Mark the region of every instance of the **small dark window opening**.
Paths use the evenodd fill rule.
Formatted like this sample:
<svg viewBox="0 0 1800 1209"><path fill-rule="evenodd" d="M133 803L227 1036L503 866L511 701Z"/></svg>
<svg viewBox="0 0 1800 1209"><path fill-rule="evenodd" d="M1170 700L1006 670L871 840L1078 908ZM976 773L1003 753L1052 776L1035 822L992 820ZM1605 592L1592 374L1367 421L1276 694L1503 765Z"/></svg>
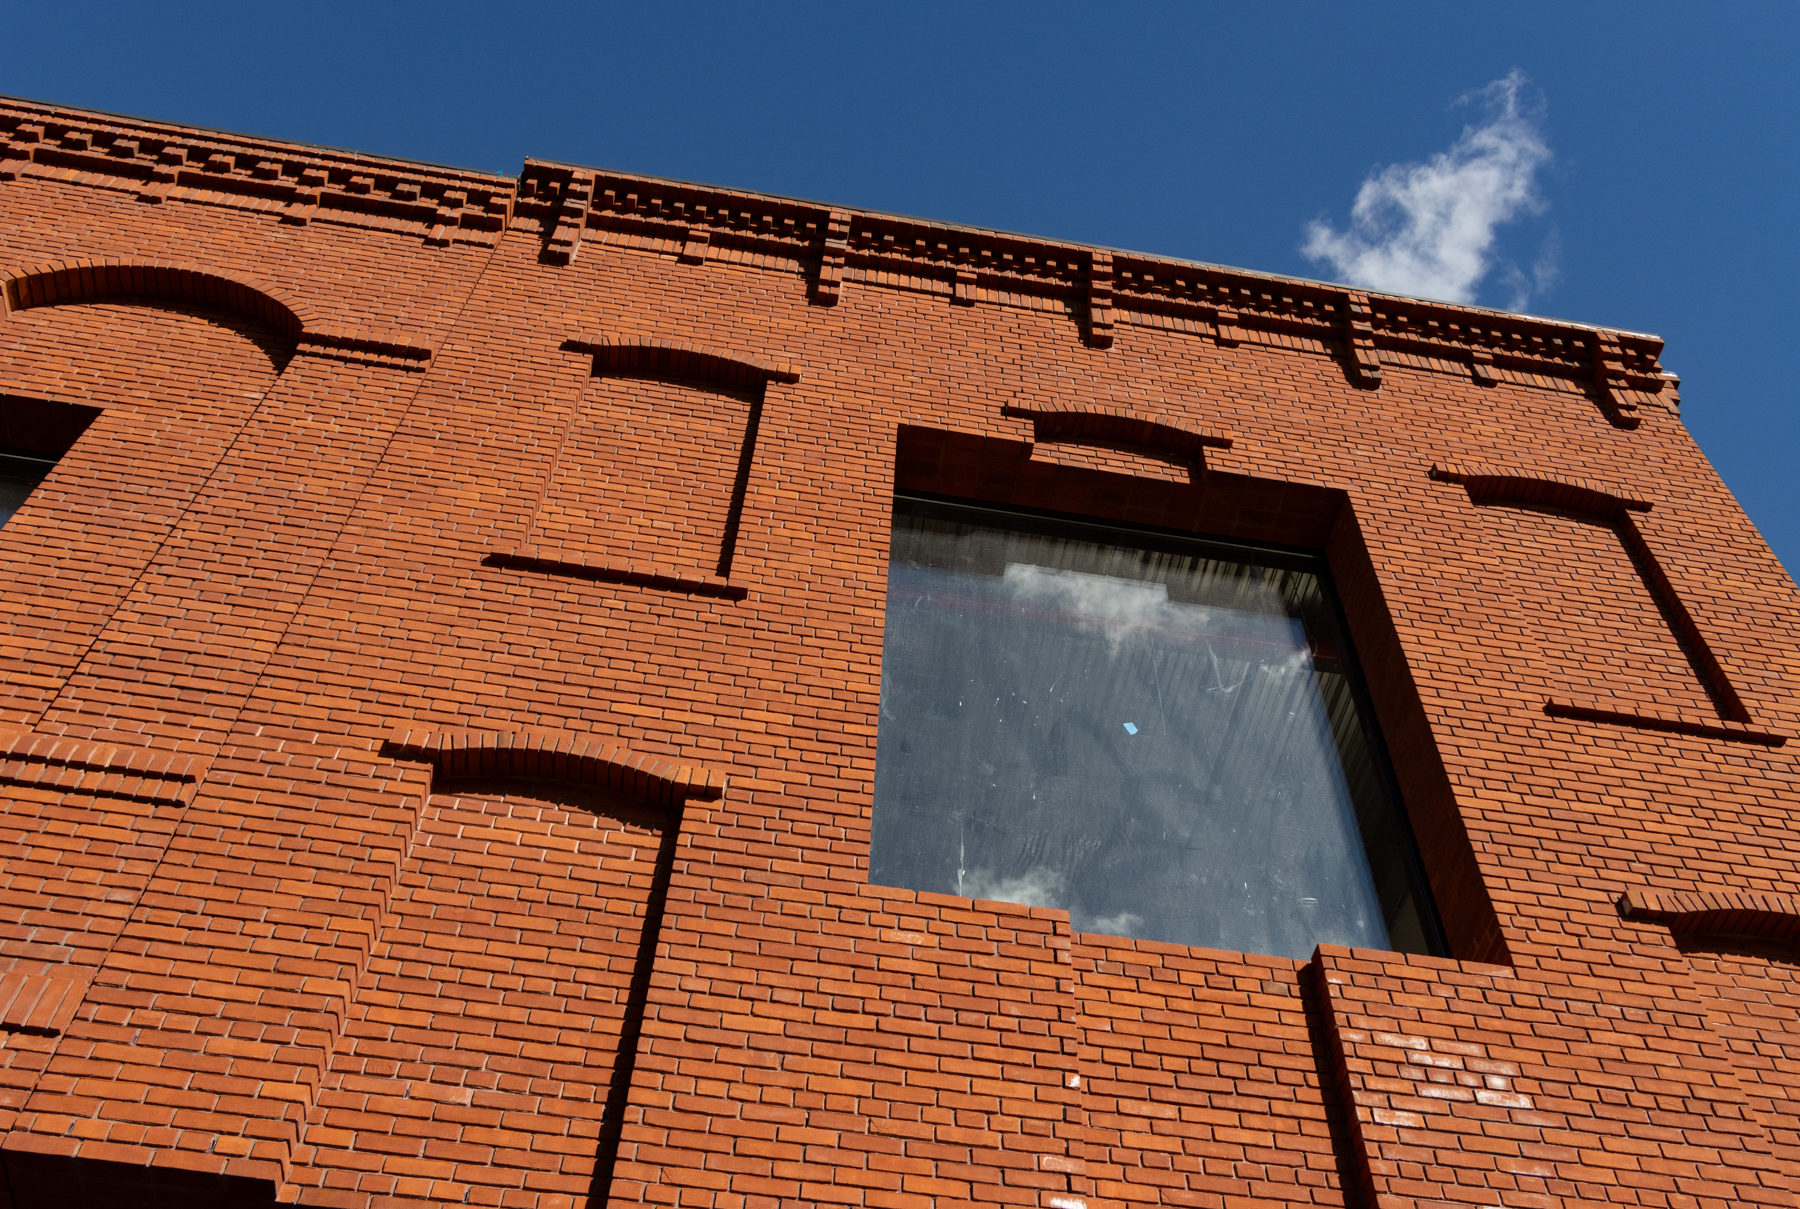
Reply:
<svg viewBox="0 0 1800 1209"><path fill-rule="evenodd" d="M884 647L870 879L879 884L1066 909L1076 930L1302 959L1321 942L1440 955L1446 948L1322 555L902 494L894 511Z"/></svg>
<svg viewBox="0 0 1800 1209"><path fill-rule="evenodd" d="M26 502L30 495L100 413L96 408L0 395L0 526L4 526Z"/></svg>

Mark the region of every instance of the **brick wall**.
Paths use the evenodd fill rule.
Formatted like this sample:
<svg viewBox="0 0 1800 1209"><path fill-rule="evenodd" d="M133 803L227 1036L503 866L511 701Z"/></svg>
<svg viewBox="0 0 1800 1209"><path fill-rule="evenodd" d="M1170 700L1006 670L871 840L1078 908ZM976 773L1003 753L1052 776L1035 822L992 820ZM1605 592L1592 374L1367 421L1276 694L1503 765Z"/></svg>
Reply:
<svg viewBox="0 0 1800 1209"><path fill-rule="evenodd" d="M1205 266L539 162L503 178L4 101L0 121L0 408L76 405L98 413L0 541L0 1153L11 1203L412 1205L953 1206L1791 1204L1796 1197L1795 831L1800 595L1686 433L1657 338L1401 299ZM1445 959L1325 948L1303 962L1072 933L1066 914L867 884L889 510L900 488L1326 551L1451 947Z"/></svg>

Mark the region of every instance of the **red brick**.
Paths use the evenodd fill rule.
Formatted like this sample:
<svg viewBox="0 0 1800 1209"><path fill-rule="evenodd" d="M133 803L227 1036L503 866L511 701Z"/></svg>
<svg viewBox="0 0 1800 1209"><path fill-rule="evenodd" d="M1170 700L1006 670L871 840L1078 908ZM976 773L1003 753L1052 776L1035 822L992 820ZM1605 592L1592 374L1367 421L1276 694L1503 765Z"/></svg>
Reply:
<svg viewBox="0 0 1800 1209"><path fill-rule="evenodd" d="M1800 597L1682 426L1658 339L541 162L505 178L7 101L2 103L0 394L101 410L5 534L0 580L0 985L81 987L0 1036L0 1156L21 1207L72 1189L224 1203L576 1205L597 1180L617 1202L747 1209L783 1202L884 1206L1307 1203L1424 1201L1786 1203L1800 1174L1800 901L1794 819ZM1309 962L1075 934L1062 913L866 884L890 499L897 487L1325 551L1450 941L1451 959L1325 948Z"/></svg>

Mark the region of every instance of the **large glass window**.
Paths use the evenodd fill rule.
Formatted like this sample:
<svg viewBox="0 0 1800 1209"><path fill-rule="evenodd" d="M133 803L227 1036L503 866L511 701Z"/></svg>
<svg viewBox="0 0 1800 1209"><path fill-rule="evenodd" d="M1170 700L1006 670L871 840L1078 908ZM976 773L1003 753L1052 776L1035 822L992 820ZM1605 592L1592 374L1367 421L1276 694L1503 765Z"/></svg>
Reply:
<svg viewBox="0 0 1800 1209"><path fill-rule="evenodd" d="M893 520L877 757L871 878L872 883L1067 909L1077 930L1305 959L1319 942L1436 953L1443 947L1405 818L1359 685L1322 557L914 497L899 498Z"/></svg>

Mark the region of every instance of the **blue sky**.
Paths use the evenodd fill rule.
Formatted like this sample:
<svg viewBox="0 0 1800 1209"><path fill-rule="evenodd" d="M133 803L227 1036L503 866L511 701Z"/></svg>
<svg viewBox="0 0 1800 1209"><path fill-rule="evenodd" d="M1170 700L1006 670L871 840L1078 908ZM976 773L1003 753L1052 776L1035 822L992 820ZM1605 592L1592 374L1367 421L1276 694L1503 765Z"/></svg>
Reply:
<svg viewBox="0 0 1800 1209"><path fill-rule="evenodd" d="M1800 4L1371 4L1359 5L783 4L471 5L29 4L7 13L0 92L510 173L530 154L1312 277L1384 272L1488 305L1657 333L1668 341L1664 364L1683 377L1685 422L1791 573L1800 570L1799 376L1790 365L1800 319ZM1351 206L1370 178L1388 181L1387 201L1445 221L1419 225L1402 258L1377 237L1355 246Z"/></svg>

